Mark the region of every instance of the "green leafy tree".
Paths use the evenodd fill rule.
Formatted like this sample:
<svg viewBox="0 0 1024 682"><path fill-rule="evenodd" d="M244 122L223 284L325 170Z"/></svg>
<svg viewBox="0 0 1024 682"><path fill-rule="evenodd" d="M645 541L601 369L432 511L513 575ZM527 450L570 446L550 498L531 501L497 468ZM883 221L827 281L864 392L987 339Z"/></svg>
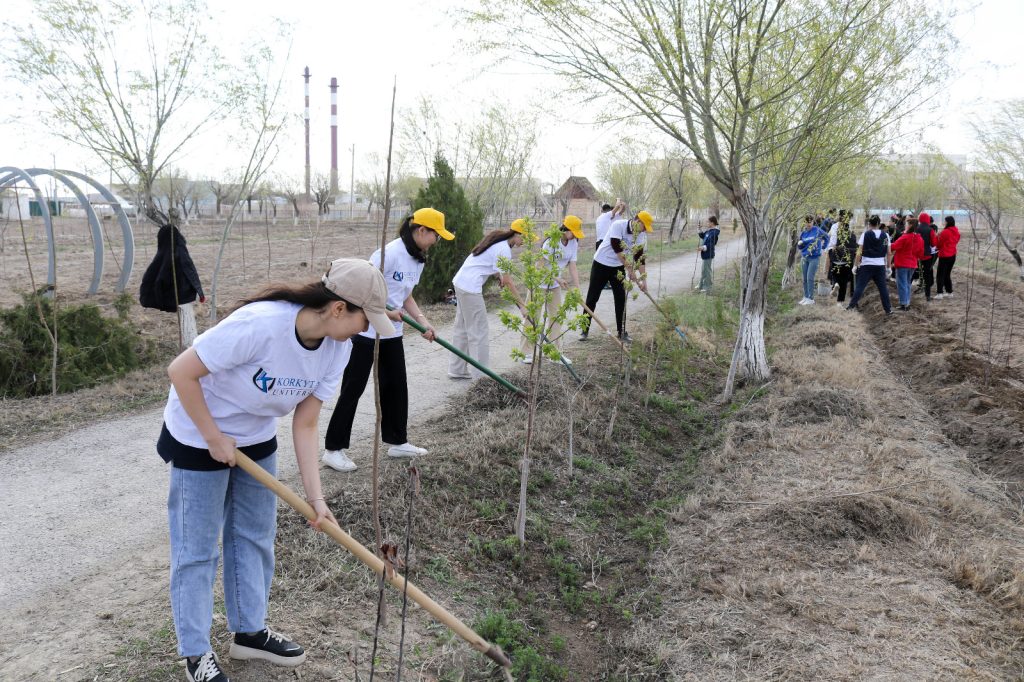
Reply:
<svg viewBox="0 0 1024 682"><path fill-rule="evenodd" d="M540 233L533 222L526 219L523 235L526 246L516 259L499 258L498 267L504 273L510 275L521 283L526 300L522 300L509 289L503 289L502 298L520 307L521 316L507 310L500 311L499 316L505 326L524 335L530 344L530 372L527 393L527 429L520 469L521 474L518 511L515 531L521 547L525 545L525 531L528 482L538 394L544 358L559 360L561 356L551 336L554 329L559 326L565 329L581 329L582 319L578 316L571 316L572 311L581 306L582 298L578 289L567 290L561 306L550 316L547 306L551 293L550 286L556 283L559 273L557 258L561 245L559 225L553 222L546 232ZM542 245L545 238L555 245L553 255L543 251ZM514 358L521 360L528 357L516 347L511 353Z"/></svg>
<svg viewBox="0 0 1024 682"><path fill-rule="evenodd" d="M483 235L483 211L475 204L469 201L463 189L457 182L451 167L442 155L438 154L435 158L433 174L419 191L413 201L412 210L430 206L445 214L446 227L455 234L455 240L431 251L417 288L417 297L432 302L441 301L450 287L452 279L466 257Z"/></svg>

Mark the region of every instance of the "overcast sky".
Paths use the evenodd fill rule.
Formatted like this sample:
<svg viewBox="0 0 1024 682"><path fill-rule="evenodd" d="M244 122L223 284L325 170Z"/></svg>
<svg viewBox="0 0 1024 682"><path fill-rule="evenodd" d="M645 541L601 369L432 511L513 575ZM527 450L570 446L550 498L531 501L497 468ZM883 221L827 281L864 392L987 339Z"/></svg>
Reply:
<svg viewBox="0 0 1024 682"><path fill-rule="evenodd" d="M558 98L555 80L525 67L481 68L482 58L467 51L460 43L470 35L453 21L449 8L459 5L458 0L386 0L379 2L330 2L306 0L292 4L304 13L282 17L293 24L295 36L287 101L300 115L303 99L301 69L308 65L311 71L312 150L314 170L329 171L329 79L336 76L342 85L339 100L339 146L341 186L349 185L349 146L356 142L356 179L367 171L366 152L386 152L392 78L398 76L398 106L412 106L421 93L431 95L451 116L469 118L491 101L510 107L535 106L546 112L539 127L541 141L534 169L543 180L560 184L571 171L596 179L595 163L602 150L624 131L593 126L593 112ZM925 140L952 154L969 154L972 150L967 120L1003 98L1024 97L1024 78L1019 33L1024 24L1024 0L963 0L964 13L953 25L963 47L957 62L960 74L940 92L933 110L935 124L925 134ZM8 98L0 97L0 165L51 166L54 155L60 168L90 168L102 177L95 160L46 135L22 117L19 107ZM264 30L287 4L276 0L210 0L215 19L209 31L229 53L253 31ZM231 165L244 163L218 144L205 142L194 147L176 163L198 177L217 176ZM302 123L296 125L279 159L278 168L300 178L303 172ZM7 0L4 18L23 21L31 12L30 0ZM661 139L653 138L652 151L663 145ZM17 85L5 80L2 92Z"/></svg>

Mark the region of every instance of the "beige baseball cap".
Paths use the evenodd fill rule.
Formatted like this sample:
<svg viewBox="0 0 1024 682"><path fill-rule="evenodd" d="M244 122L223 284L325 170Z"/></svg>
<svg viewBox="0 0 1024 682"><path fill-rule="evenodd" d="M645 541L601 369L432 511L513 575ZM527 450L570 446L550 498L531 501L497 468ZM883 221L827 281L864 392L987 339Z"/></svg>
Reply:
<svg viewBox="0 0 1024 682"><path fill-rule="evenodd" d="M394 334L394 325L386 314L387 290L384 278L380 271L366 260L347 258L332 261L329 271L322 278L322 282L328 290L356 306L362 308L375 331L382 336Z"/></svg>

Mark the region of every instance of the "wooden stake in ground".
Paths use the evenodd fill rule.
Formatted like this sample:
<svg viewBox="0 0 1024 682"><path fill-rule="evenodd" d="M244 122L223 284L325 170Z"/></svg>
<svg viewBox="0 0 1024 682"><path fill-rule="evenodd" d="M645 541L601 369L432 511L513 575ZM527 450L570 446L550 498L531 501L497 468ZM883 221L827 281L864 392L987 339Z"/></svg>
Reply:
<svg viewBox="0 0 1024 682"><path fill-rule="evenodd" d="M398 573L387 571L384 562L368 549L342 530L337 524L325 522L320 525L323 532L333 539L378 575L384 575L387 582L400 591L406 590L409 597L475 649L488 657L503 668L510 668L511 663L500 647L487 641ZM306 501L243 453L236 449L236 463L240 467L308 520L312 521L317 518L316 512Z"/></svg>
<svg viewBox="0 0 1024 682"><path fill-rule="evenodd" d="M375 434L372 461L372 512L377 548L383 548L383 541L379 505L379 455L382 432L382 409L380 393L379 364L380 334L378 329L375 337L373 353L373 368L375 411ZM390 206L390 185L395 102L397 89L397 77L393 85L393 91L386 176L384 214L381 232L380 261L380 270L383 276L385 266L385 253ZM383 598L383 588L381 588L378 607L379 611L379 625L386 625L387 619Z"/></svg>

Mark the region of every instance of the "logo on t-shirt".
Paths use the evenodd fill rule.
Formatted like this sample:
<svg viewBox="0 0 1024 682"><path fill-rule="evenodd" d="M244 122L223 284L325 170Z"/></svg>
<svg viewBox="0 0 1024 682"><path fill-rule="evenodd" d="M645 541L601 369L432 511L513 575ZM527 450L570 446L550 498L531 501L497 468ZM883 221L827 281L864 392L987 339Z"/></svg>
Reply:
<svg viewBox="0 0 1024 682"><path fill-rule="evenodd" d="M262 392L267 393L272 390L277 380L277 379L269 376L262 367L252 377L253 384Z"/></svg>

